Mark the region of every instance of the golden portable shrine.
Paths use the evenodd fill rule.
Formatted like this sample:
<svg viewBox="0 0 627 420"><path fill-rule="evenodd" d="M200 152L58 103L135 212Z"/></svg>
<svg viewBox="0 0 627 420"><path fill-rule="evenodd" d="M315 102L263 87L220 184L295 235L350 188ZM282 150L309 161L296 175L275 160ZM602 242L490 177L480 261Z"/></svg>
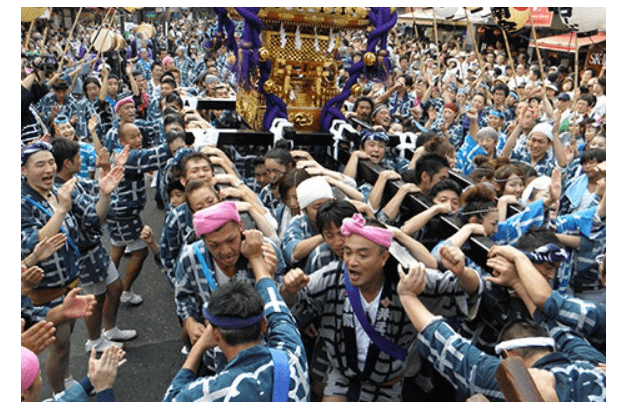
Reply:
<svg viewBox="0 0 627 420"><path fill-rule="evenodd" d="M369 17L370 9L353 7L291 8L261 7L254 16L263 27L259 34L260 45L256 57L260 66L264 63L269 63L270 72L264 78L259 68L246 74L237 91L236 112L255 130L268 129L263 117L268 113L268 95L273 95L284 104L288 120L297 131L314 132L325 131L320 123L324 105L341 93L336 84L339 67L343 64L338 55L341 31L362 29L369 33L374 27ZM224 8L229 18L235 21L245 20L244 32L251 25L246 19L246 14L251 8ZM245 61L244 52L252 43L243 38L237 52L238 71ZM377 60L376 55L370 51L364 61L373 65ZM395 17L395 10L387 12Z"/></svg>

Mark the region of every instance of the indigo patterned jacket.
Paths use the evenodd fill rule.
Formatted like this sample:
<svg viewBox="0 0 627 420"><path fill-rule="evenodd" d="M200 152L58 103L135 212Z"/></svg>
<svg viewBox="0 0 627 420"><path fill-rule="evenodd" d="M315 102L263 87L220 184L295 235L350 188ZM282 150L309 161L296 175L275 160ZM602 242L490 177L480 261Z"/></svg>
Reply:
<svg viewBox="0 0 627 420"><path fill-rule="evenodd" d="M269 347L287 352L290 374L288 396L288 401L298 402L310 400L309 376L305 349L293 317L281 297L274 280L265 277L254 285L266 304L264 310L267 321L266 344L252 347L242 351L227 364L224 358L218 359L217 374L209 377L198 377L189 369L181 369L175 376L163 397L163 401L254 402L272 402L273 379L274 371L272 358Z"/></svg>
<svg viewBox="0 0 627 420"><path fill-rule="evenodd" d="M495 373L501 361L498 357L486 354L472 345L469 341L458 334L440 317L435 317L418 336L418 350L421 356L427 358L439 372L455 387L460 402L477 393L481 393L491 401L505 401L495 377ZM605 357L582 338L567 329L555 327L549 331L556 343L556 351L542 357L532 367L549 371L555 376L557 396L561 402L606 401L606 374L598 368L598 363L605 363Z"/></svg>
<svg viewBox="0 0 627 420"><path fill-rule="evenodd" d="M219 284L211 255L202 238L190 245L184 245L181 250L174 269L175 276L174 285L174 295L178 316L183 320L192 317L199 322L203 322L202 308L203 304L209 301L212 291L211 281L214 281L215 287ZM254 272L244 257L240 254L233 280L249 281L252 285L255 281ZM265 237L264 242L271 243L277 255L278 261L273 278L280 284L285 273L285 264L278 248ZM204 273L202 262L194 248L196 246L205 263L211 275L211 279Z"/></svg>

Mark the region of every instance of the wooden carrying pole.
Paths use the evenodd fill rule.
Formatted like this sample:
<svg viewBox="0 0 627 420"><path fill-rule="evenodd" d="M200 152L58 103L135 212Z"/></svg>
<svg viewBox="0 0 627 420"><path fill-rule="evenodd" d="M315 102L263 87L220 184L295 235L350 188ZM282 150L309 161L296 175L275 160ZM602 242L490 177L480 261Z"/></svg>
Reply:
<svg viewBox="0 0 627 420"><path fill-rule="evenodd" d="M42 41L41 46L42 44L42 49L41 54L44 55L44 52L47 38L48 26L48 19L46 19L46 24L44 28L43 36L42 37ZM52 17L52 7L50 7L48 12L48 16Z"/></svg>
<svg viewBox="0 0 627 420"><path fill-rule="evenodd" d="M517 94L520 99L522 95L520 95L518 83L516 81L516 76L513 58L512 57L510 47L506 30L502 29L503 36L504 38L510 66L514 75L514 83L516 91Z"/></svg>
<svg viewBox="0 0 627 420"><path fill-rule="evenodd" d="M437 24L435 10L433 13L434 41L435 40L437 58L438 72L438 80L441 86L443 86L443 84L441 78L441 57L439 45L438 34Z"/></svg>
<svg viewBox="0 0 627 420"><path fill-rule="evenodd" d="M574 93L575 97L573 99L573 105L575 104L578 98L577 91L578 93L579 67L579 51L578 38L576 32L575 35L575 56L574 71L575 75L574 86Z"/></svg>
<svg viewBox="0 0 627 420"><path fill-rule="evenodd" d="M24 45L22 47L24 51L22 52L26 53L28 49L28 45L30 41L30 39L34 26L35 20L37 19L33 19L30 24L29 29L26 36ZM21 60L21 68L23 68L25 60L24 56Z"/></svg>
<svg viewBox="0 0 627 420"><path fill-rule="evenodd" d="M67 38L65 47L60 61L57 69L57 73L60 71L63 64L66 58L66 54L69 48L70 43L72 39L74 30L79 18L82 11L82 7L80 7L74 22L72 26L69 34Z"/></svg>
<svg viewBox="0 0 627 420"><path fill-rule="evenodd" d="M417 40L418 40L419 36L417 27L415 19L414 10L413 6L411 9L412 11L412 20L414 33Z"/></svg>
<svg viewBox="0 0 627 420"><path fill-rule="evenodd" d="M104 18L95 38L94 39L94 43L98 38L98 34L102 32L103 28L108 31L108 29L109 30L108 26L113 26L110 24L112 24L115 18L115 8L110 8ZM98 49L98 60L100 60L102 56L102 49ZM113 11L112 16L114 17L109 17L109 16L112 11ZM93 41L90 47L90 51L93 46ZM110 22L107 20L109 18Z"/></svg>
<svg viewBox="0 0 627 420"><path fill-rule="evenodd" d="M27 33L23 47L25 49L27 49L34 26L35 22L36 19L33 19L30 23L29 29Z"/></svg>
<svg viewBox="0 0 627 420"><path fill-rule="evenodd" d="M467 27L467 32L470 34L473 45L479 62L481 75L483 79L485 85L487 86L486 73L481 55L472 30L472 25L468 8L464 7L464 10L466 15L468 28ZM491 99L491 94L490 89L486 89L487 93L488 99Z"/></svg>
<svg viewBox="0 0 627 420"><path fill-rule="evenodd" d="M546 96L546 91L544 71L542 60L538 44L537 37L535 29L535 26L531 17L530 19L532 36L533 36L536 52L539 64L540 71L541 77L541 83L543 91L544 96Z"/></svg>
<svg viewBox="0 0 627 420"><path fill-rule="evenodd" d="M79 69L81 67L87 58L94 47L94 43L92 42L83 57L78 64ZM103 18L101 26L98 28L97 32L98 34L102 30L104 26L110 24L107 20L112 9L107 11L107 12L104 18ZM77 71L74 76L71 84L70 91L74 85L80 71ZM101 57L101 51L98 51L97 62ZM114 12L112 20L116 17ZM97 36L93 39L97 39Z"/></svg>

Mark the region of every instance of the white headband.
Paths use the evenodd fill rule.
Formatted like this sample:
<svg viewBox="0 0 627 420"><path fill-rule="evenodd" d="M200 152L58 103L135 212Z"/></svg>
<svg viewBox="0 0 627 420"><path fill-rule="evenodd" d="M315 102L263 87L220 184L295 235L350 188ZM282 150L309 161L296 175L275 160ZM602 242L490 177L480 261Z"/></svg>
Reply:
<svg viewBox="0 0 627 420"><path fill-rule="evenodd" d="M317 176L306 179L300 183L296 189L298 202L301 210L303 210L310 204L319 199L324 198L333 199L333 194L330 184L322 177Z"/></svg>
<svg viewBox="0 0 627 420"><path fill-rule="evenodd" d="M550 187L551 183L551 178L545 175L543 175L536 178L530 182L524 190L521 196L521 200L522 204L526 206L526 205L530 204L529 200L534 189L545 191Z"/></svg>
<svg viewBox="0 0 627 420"><path fill-rule="evenodd" d="M521 338L509 340L499 343L495 348L496 354L500 354L505 350L510 350L519 348L530 347L550 347L555 348L555 342L553 338L547 337L524 337L526 338Z"/></svg>

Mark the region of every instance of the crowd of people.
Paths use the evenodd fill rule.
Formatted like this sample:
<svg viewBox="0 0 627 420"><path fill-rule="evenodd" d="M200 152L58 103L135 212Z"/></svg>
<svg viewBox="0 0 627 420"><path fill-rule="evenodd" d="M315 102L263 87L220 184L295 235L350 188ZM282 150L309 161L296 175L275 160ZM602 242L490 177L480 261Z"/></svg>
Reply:
<svg viewBox="0 0 627 420"><path fill-rule="evenodd" d="M114 386L118 366L125 362L124 343L143 332L129 319L118 319L119 305L140 305L144 298L132 288L150 254L171 288L187 360L170 383L163 383L163 401L466 401L479 393L490 401L506 400L494 374L503 358L521 358L544 401L606 401L606 66L598 74L589 67L576 76L574 66L548 66L528 50L514 51L511 63L501 41L466 51L455 37L438 44L399 23L389 34L388 46L391 68L385 80L358 79L361 95L348 97L342 110L359 137L347 161L331 165L319 148L295 148L280 140L266 150L247 143L219 148L208 136L196 137L192 134L237 127L241 119L233 111L198 109L193 105L204 99L234 99L238 86L227 46L213 43L218 18L185 12L149 38L131 28L124 49L100 53L89 43L100 24L83 22L72 33L51 23L22 27L21 130L21 235L22 401L89 401L115 401ZM351 65L364 57L367 33L357 30L340 33L338 89L345 85ZM91 354L87 377L78 382L69 377L71 332L76 321L84 322L89 336L84 349ZM163 221L160 238L141 220L148 199L156 201ZM486 237L492 244L485 265L466 256L473 237ZM398 133L414 133L417 147L407 150L391 146ZM364 160L380 169L375 182L366 182L359 172ZM409 196L418 197L430 206L419 212L407 205ZM49 382L53 395L39 396L43 379ZM443 226L445 218L458 226L451 236ZM38 356L46 358L45 372L40 372ZM119 271L123 255L129 256L124 272Z"/></svg>

